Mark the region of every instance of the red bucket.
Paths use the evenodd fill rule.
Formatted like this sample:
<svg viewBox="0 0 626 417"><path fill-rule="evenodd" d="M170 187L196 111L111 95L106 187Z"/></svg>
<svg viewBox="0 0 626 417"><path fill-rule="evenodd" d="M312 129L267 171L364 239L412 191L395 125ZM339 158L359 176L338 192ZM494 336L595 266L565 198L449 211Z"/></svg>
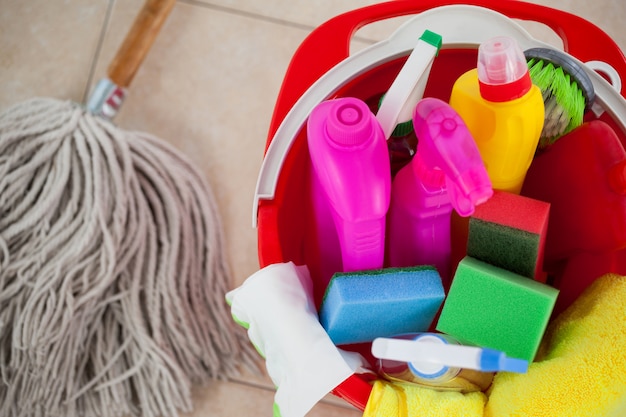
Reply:
<svg viewBox="0 0 626 417"><path fill-rule="evenodd" d="M444 6L462 5L485 9L507 20L511 18L544 23L562 38L565 51L582 62L598 61L608 64L619 75L626 76L626 59L622 51L610 37L595 25L579 17L559 10L514 0L398 0L365 7L337 16L318 27L306 38L294 55L284 79L275 107L266 145L265 155L255 198L254 220L258 229L258 253L261 267L276 263L291 261L309 266L315 285L316 273L316 254L308 185L309 159L304 121L308 115L306 106L330 98L351 96L372 103L389 88L409 54L408 48L403 54L391 54L376 62L360 62L358 71L335 85L320 85L319 81L328 81L324 76L350 57L349 48L351 37L360 28L371 23L400 16L425 15ZM425 95L448 101L454 81L462 74L476 65L477 45L447 44L444 33L444 45L432 67ZM626 105L623 99L625 90L618 91L603 80L595 91L605 110L599 118L612 126L626 146ZM372 386L359 376L352 376L332 392L360 409L365 409ZM316 288L317 295L325 288ZM438 33L437 29L427 28Z"/></svg>

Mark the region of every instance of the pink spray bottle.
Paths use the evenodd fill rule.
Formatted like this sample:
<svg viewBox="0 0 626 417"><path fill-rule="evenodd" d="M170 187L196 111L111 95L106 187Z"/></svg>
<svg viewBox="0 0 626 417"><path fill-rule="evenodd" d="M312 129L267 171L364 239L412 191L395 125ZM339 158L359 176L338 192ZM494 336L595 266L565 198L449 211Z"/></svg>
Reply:
<svg viewBox="0 0 626 417"><path fill-rule="evenodd" d="M445 286L449 284L450 278L451 246L450 225L452 208L465 217L473 214L475 206L488 200L493 194L491 183L477 147L465 124L457 112L444 101L433 98L424 98L418 102L414 112L413 122L418 141L417 152L410 164L401 169L394 178L388 218L387 238L389 263L392 268L428 264L437 267Z"/></svg>
<svg viewBox="0 0 626 417"><path fill-rule="evenodd" d="M317 223L321 262L327 270L322 278L328 281L330 273L382 268L384 262L386 215L389 206L391 182L390 165L386 141L379 123L366 104L359 99L347 97L321 102L310 114L307 127L308 143L312 166L312 184L314 216ZM339 251L332 250L338 240Z"/></svg>

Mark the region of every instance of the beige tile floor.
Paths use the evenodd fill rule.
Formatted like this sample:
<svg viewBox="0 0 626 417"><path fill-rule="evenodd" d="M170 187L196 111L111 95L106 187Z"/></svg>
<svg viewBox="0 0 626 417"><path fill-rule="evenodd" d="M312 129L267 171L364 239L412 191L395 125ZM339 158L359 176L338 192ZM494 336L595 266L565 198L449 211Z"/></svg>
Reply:
<svg viewBox="0 0 626 417"><path fill-rule="evenodd" d="M159 37L133 82L130 95L116 121L122 128L149 132L172 143L186 153L203 170L215 193L223 219L233 276L232 287L237 286L258 268L256 231L251 227L251 205L274 101L287 65L297 46L313 28L332 16L377 1L339 0L178 0ZM143 2L139 0L0 0L0 111L10 105L34 96L47 96L83 102L94 82L105 74L105 69ZM206 387L195 391L195 410L189 417L250 416L268 416L272 414L273 390L269 378L243 378ZM626 32L622 29L626 15L626 3L622 0L542 0L535 1L579 15L601 27L626 51ZM352 43L355 50L386 37L400 23L396 19L368 27L357 33ZM329 396L311 411L310 416L358 416L360 412ZM539 25L528 25L529 31L552 42L557 38Z"/></svg>

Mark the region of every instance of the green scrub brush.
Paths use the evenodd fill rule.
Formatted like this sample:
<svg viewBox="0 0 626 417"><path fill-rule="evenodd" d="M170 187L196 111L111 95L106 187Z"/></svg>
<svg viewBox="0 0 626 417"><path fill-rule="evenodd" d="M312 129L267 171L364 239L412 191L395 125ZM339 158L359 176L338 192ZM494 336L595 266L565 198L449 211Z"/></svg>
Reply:
<svg viewBox="0 0 626 417"><path fill-rule="evenodd" d="M582 124L585 110L590 107L593 102L595 94L592 82L580 64L565 53L555 49L543 48L532 48L524 52L528 63L530 75L533 83L539 87L542 92L545 108L545 120L538 146L538 150L542 150L549 146L565 134Z"/></svg>

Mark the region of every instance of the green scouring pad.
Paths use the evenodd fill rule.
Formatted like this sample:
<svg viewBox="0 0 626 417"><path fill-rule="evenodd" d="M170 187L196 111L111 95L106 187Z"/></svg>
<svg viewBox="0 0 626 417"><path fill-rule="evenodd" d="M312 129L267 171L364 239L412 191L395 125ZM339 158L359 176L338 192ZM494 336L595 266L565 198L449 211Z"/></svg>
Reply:
<svg viewBox="0 0 626 417"><path fill-rule="evenodd" d="M469 257L465 257L459 264L448 295L445 301L436 329L453 337L464 343L503 351L510 357L532 361L534 358L554 307L558 291L552 287Z"/></svg>
<svg viewBox="0 0 626 417"><path fill-rule="evenodd" d="M524 52L528 64L531 80L541 91L543 96L545 109L545 119L537 150L543 150L564 135L582 124L585 109L590 107L595 97L594 87L589 77L579 63L567 54L556 49L544 48L532 48Z"/></svg>
<svg viewBox="0 0 626 417"><path fill-rule="evenodd" d="M544 281L543 264L545 243L547 232L550 207L549 203L523 196L503 191L495 191L493 196L486 202L478 206L469 220L467 247L467 255L526 277L540 281Z"/></svg>

